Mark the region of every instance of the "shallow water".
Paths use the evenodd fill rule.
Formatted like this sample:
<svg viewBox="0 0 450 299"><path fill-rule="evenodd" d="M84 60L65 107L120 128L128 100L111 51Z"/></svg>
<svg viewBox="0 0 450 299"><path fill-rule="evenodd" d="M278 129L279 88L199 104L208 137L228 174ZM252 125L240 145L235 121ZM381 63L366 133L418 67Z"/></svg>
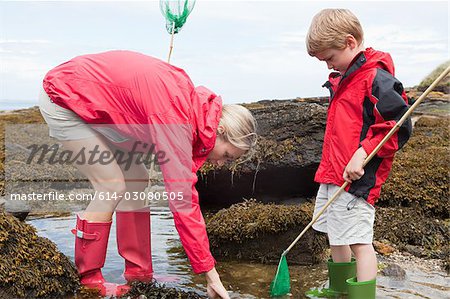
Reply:
<svg viewBox="0 0 450 299"><path fill-rule="evenodd" d="M206 287L204 276L193 274L188 261L183 252L173 221L171 213L167 207L152 207L151 212L153 267L156 279L168 285L186 290L194 290L199 293L205 295ZM448 276L441 272L425 273L412 266L406 268L406 279L401 281L379 275L377 279L377 298L450 298L450 281ZM232 298L269 298L269 285L274 276L276 269L276 265L265 265L253 263L233 262L220 262L217 267L225 286L230 292ZM61 252L73 260L74 252L74 237L69 230L75 226L76 216L72 215L68 217L38 219L26 221L37 228L39 235L46 237L56 243ZM304 298L304 292L310 288L324 285L326 281L326 264L311 266L289 266L291 278L292 295L285 298ZM124 283L125 281L122 275L124 260L118 255L115 237L115 228L114 220L109 240L107 257L103 273L107 280L116 283Z"/></svg>

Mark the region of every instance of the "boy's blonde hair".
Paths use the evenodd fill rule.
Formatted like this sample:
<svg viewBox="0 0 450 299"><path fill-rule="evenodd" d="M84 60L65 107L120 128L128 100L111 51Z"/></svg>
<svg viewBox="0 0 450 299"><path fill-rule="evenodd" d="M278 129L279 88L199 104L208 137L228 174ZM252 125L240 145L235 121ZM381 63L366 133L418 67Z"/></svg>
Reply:
<svg viewBox="0 0 450 299"><path fill-rule="evenodd" d="M256 135L257 125L256 120L248 109L240 105L234 104L225 104L222 108L222 115L219 124L224 127L224 133L220 135L226 142L230 142L234 146L242 150L246 151L246 156L251 156L257 143L257 133Z"/></svg>
<svg viewBox="0 0 450 299"><path fill-rule="evenodd" d="M313 56L325 50L332 49L344 49L346 46L346 37L351 34L357 41L359 46L363 41L363 29L357 17L348 9L324 9L314 16L306 38L306 44L309 55Z"/></svg>

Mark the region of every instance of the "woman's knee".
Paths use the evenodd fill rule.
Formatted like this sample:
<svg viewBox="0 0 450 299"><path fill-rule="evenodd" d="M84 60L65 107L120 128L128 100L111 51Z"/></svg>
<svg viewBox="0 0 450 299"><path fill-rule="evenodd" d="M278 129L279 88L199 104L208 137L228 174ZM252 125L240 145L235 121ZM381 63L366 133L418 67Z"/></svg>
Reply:
<svg viewBox="0 0 450 299"><path fill-rule="evenodd" d="M148 170L146 168L143 164L138 164L140 165L135 165L132 167L127 171L123 171L126 183L127 190L134 191L143 191L148 186L150 177L149 176Z"/></svg>
<svg viewBox="0 0 450 299"><path fill-rule="evenodd" d="M102 178L90 179L90 181L96 191L100 191L119 195L124 194L127 190L125 179L123 177L121 178Z"/></svg>

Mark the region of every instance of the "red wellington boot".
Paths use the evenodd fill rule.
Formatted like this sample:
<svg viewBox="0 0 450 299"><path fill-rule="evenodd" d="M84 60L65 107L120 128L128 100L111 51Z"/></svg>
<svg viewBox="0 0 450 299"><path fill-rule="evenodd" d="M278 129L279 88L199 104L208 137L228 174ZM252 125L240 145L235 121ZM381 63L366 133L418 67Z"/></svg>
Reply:
<svg viewBox="0 0 450 299"><path fill-rule="evenodd" d="M151 251L150 220L150 211L148 207L139 210L131 211L116 211L116 220L118 252L125 260L125 266L124 277L128 282L137 281L150 282L153 277L153 273Z"/></svg>
<svg viewBox="0 0 450 299"><path fill-rule="evenodd" d="M104 265L106 256L109 233L111 226L111 222L88 222L87 220L81 219L77 214L77 220L76 229L71 229L72 233L76 236L75 241L75 264L80 275L81 276L80 283L88 288L98 289L101 296L108 296L112 295L117 296L125 294L129 289L123 287L116 284L105 282L101 270Z"/></svg>

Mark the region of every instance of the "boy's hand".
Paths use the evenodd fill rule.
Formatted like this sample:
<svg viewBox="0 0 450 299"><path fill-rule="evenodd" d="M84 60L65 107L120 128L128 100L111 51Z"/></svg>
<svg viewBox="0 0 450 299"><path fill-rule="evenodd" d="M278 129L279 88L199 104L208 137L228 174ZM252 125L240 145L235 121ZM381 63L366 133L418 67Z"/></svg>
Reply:
<svg viewBox="0 0 450 299"><path fill-rule="evenodd" d="M346 167L344 171L343 177L346 182L351 183L352 181L360 179L364 174L363 164L365 159L368 155L367 154L361 146L353 155L351 159Z"/></svg>

